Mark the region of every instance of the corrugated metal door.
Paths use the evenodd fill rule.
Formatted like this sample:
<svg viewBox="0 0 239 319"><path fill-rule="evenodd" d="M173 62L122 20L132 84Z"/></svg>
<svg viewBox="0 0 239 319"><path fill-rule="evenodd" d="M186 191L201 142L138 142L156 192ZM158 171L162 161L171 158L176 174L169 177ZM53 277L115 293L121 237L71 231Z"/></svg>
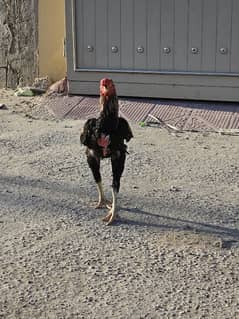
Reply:
<svg viewBox="0 0 239 319"><path fill-rule="evenodd" d="M119 95L173 98L202 99L239 101L239 38L238 34L239 26L239 0L99 0L66 0L67 44L68 75L71 93L82 94L98 94L98 83L101 77L112 77L117 84Z"/></svg>

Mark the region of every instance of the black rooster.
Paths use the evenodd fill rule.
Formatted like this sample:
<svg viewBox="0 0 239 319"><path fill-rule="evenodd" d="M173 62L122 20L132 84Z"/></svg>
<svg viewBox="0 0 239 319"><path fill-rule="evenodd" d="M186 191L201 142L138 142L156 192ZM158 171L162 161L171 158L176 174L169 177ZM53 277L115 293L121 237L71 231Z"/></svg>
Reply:
<svg viewBox="0 0 239 319"><path fill-rule="evenodd" d="M127 121L119 116L119 107L118 100L114 84L112 80L106 78L101 80L100 85L100 114L98 118L88 119L84 126L83 131L80 137L81 143L87 147L86 149L87 161L97 185L99 196L99 200L96 208L101 208L106 207L110 209L108 214L102 219L109 225L116 219L117 213L117 197L120 187L120 181L124 168L127 150L127 147L124 143L124 141L128 142L133 136L131 129ZM103 191L102 182L100 171L100 160L107 157L111 158L112 171L113 175L112 194L112 207L106 199Z"/></svg>

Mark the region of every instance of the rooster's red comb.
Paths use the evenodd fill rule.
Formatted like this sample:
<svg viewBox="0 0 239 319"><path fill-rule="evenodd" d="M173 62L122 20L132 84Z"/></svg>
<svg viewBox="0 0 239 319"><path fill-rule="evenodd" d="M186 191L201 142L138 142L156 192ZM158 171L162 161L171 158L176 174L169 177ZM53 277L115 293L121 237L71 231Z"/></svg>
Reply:
<svg viewBox="0 0 239 319"><path fill-rule="evenodd" d="M116 92L115 87L113 81L113 80L107 78L103 78L100 82L100 95L103 96L109 96L116 95Z"/></svg>
<svg viewBox="0 0 239 319"><path fill-rule="evenodd" d="M102 80L101 78L100 85L102 86L106 86L114 84L112 80L112 79L107 78L103 78Z"/></svg>

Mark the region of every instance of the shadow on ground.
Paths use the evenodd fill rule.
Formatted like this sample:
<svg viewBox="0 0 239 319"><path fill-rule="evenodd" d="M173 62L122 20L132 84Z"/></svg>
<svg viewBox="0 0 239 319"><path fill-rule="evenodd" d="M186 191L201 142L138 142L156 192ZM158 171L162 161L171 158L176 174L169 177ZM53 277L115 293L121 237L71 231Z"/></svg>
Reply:
<svg viewBox="0 0 239 319"><path fill-rule="evenodd" d="M34 216L42 212L51 218L52 215L59 217L73 215L77 220L94 221L100 222L98 217L105 214L93 209L90 204L91 200L89 194L92 194L92 190L91 186L81 187L77 185L70 185L66 183L56 182L49 180L36 179L17 176L0 176L1 181L0 194L0 207L5 211L14 211L21 219L22 209L27 213L27 216ZM239 230L228 226L224 224L215 224L213 220L206 222L202 221L203 217L203 209L199 202L198 208L195 204L184 206L180 203L178 205L159 199L160 211L164 211L165 214L155 212L157 209L157 199L154 201L152 210L150 201L133 197L131 207L127 205L121 207L121 217L119 221L115 223L115 227L132 227L146 231L185 231L215 236L221 239L223 244L224 248L229 248L233 245L239 245ZM141 204L141 208L132 207L136 202ZM226 211L227 207L219 207ZM199 213L195 219L195 211ZM124 199L121 203L124 205ZM166 213L170 210L170 214Z"/></svg>

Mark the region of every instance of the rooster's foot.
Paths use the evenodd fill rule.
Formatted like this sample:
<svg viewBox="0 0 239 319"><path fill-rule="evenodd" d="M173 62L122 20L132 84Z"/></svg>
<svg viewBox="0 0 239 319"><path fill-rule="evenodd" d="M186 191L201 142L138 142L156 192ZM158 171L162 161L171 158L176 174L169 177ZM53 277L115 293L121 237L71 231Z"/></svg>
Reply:
<svg viewBox="0 0 239 319"><path fill-rule="evenodd" d="M110 201L106 199L103 199L99 201L95 207L95 209L98 209L105 208L105 207L109 209L111 208L111 203Z"/></svg>
<svg viewBox="0 0 239 319"><path fill-rule="evenodd" d="M116 213L111 210L109 212L102 220L108 224L106 225L110 225L119 217L117 213Z"/></svg>

